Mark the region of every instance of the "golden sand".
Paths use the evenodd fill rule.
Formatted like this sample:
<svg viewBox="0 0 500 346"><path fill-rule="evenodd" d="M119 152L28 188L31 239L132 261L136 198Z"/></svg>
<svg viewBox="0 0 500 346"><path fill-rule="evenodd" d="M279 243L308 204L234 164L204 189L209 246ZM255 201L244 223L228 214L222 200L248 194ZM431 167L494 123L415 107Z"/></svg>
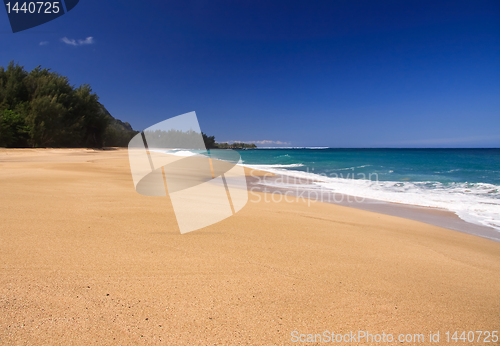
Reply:
<svg viewBox="0 0 500 346"><path fill-rule="evenodd" d="M266 345L291 344L291 332L310 333L364 331L395 334L423 333L428 344L428 331L439 332L442 342L446 331L491 331L500 329L500 243L409 220L328 204L295 201L291 203L266 203L263 194L252 195L248 204L234 216L201 230L180 235L169 198L141 196L134 191L125 150L96 151L76 149L72 150L0 150L0 344L60 345L119 344L208 345Z"/></svg>

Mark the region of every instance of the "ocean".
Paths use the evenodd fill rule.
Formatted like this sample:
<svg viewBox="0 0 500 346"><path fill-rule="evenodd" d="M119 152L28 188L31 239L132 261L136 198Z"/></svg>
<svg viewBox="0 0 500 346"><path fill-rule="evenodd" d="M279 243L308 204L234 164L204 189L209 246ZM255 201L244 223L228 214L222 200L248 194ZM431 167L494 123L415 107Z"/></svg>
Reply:
<svg viewBox="0 0 500 346"><path fill-rule="evenodd" d="M247 166L303 179L312 179L316 188L341 194L390 202L442 209L453 212L464 221L493 228L500 232L500 149L344 149L322 148L265 148L239 151L243 164Z"/></svg>

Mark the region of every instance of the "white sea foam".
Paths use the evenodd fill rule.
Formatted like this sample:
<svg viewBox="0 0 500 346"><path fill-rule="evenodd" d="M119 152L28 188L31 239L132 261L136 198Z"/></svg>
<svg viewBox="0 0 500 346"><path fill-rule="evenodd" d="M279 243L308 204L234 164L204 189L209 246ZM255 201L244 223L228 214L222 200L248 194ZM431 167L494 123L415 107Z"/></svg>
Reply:
<svg viewBox="0 0 500 346"><path fill-rule="evenodd" d="M338 171L349 170L353 170L357 168L362 168L372 166L370 165L362 165L360 166L359 166L343 168L335 169Z"/></svg>
<svg viewBox="0 0 500 346"><path fill-rule="evenodd" d="M446 184L430 181L423 182L393 181L376 181L361 179L352 179L352 175L347 175L343 178L329 177L313 173L285 169L290 168L304 167L302 163L293 164L257 165L243 165L250 168L286 175L306 180L315 180L314 184L300 185L306 189L319 189L352 196L405 204L442 209L451 211L465 221L494 228L500 231L500 186L483 183L456 183ZM192 156L197 154L195 150L172 149L174 150L157 150L178 156ZM370 165L345 168L344 170L350 170L354 168L362 168ZM288 186L280 185L280 187L297 187L296 184ZM269 182L268 186L274 184Z"/></svg>
<svg viewBox="0 0 500 346"><path fill-rule="evenodd" d="M252 167L278 174L288 175L297 178L315 180L314 185L323 190L358 197L419 206L444 209L451 211L465 221L494 228L500 231L500 186L483 183L459 183L443 184L438 182L376 181L362 179L334 178L312 173L283 169L275 166L279 165L257 165ZM313 187L308 185L303 188L310 189ZM269 181L269 185L274 184Z"/></svg>

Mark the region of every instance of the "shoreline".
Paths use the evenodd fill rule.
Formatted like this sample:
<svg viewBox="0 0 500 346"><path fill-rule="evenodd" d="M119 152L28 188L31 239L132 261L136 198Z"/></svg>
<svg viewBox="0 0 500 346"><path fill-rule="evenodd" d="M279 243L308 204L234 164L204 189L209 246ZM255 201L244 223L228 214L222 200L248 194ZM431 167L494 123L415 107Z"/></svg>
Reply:
<svg viewBox="0 0 500 346"><path fill-rule="evenodd" d="M265 203L263 199L273 195L256 192L246 206L232 216L197 231L180 234L170 197L141 196L135 191L126 150L37 150L28 152L0 150L0 211L2 215L0 226L0 311L0 340L5 344L135 345L140 344L203 345L213 344L294 345L291 333L321 333L325 331L347 334L351 331L368 331L372 334L424 333L428 345L428 333L469 330L498 331L500 243L479 237L411 220L328 203L313 203L298 198L295 203Z"/></svg>
<svg viewBox="0 0 500 346"><path fill-rule="evenodd" d="M410 220L419 221L428 224L452 230L485 238L496 242L500 242L500 232L494 228L469 222L462 219L452 211L448 210L386 201L367 198L332 192L322 189L319 195L317 190L309 190L314 193L309 193L307 198L316 200L317 202L334 204L377 213L404 218ZM304 178L297 178L292 175L281 174L260 169L257 169L267 173L256 176L247 176L247 182L257 191L267 193L289 194L296 197L301 195L304 191L308 191L307 186L300 191L300 185L311 185L316 180ZM286 181L288 186L284 187L262 184L260 182L263 176L270 184L274 180ZM251 166L246 168L255 170Z"/></svg>
<svg viewBox="0 0 500 346"><path fill-rule="evenodd" d="M373 199L359 197L322 190L322 195L317 198L317 202L328 203L388 215L421 222L459 232L481 237L496 242L500 242L500 232L494 228L465 221L453 212L449 210ZM247 175L247 183L257 191L262 192L283 194L289 192L294 196L301 194L296 189L258 184L261 177L271 180L285 179L292 182L291 184L299 186L309 184L316 181L312 179L283 174L265 170L261 168L254 168L250 165L243 164L243 168L260 173ZM28 156L34 161L46 161L48 157L40 158L38 153L43 152L49 157L60 153L69 152L79 156L84 152L88 153L111 152L120 152L127 151L127 148L112 147L100 149L80 148L16 148L10 149L0 148L0 153L5 152L7 156L18 153ZM295 181L300 181L299 185Z"/></svg>

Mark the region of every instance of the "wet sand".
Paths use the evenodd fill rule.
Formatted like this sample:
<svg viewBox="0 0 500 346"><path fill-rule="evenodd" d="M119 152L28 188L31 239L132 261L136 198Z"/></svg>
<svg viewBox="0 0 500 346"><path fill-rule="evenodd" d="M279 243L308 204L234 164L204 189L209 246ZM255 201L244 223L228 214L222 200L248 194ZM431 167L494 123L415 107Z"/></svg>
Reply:
<svg viewBox="0 0 500 346"><path fill-rule="evenodd" d="M290 176L280 175L268 172L260 172L256 174L251 174L247 176L247 181L253 191L263 192L273 194L288 194L302 199L307 198L316 201L335 204L363 210L395 216L418 221L445 228L486 238L495 241L500 242L500 231L488 226L480 225L467 222L461 219L454 213L447 210L396 203L387 202L368 198L364 198L336 193L323 189L319 189L314 185L312 180Z"/></svg>

